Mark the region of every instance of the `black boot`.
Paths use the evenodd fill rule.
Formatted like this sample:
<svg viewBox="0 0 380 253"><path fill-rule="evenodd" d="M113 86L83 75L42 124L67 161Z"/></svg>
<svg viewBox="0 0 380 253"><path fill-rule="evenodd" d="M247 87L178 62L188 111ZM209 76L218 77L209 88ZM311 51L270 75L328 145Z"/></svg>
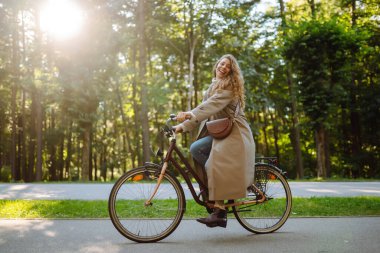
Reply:
<svg viewBox="0 0 380 253"><path fill-rule="evenodd" d="M214 227L218 226L223 227L225 228L227 224L227 211L219 208L215 208L213 212L206 218L201 218L197 219L197 221L203 224L205 224L209 227Z"/></svg>

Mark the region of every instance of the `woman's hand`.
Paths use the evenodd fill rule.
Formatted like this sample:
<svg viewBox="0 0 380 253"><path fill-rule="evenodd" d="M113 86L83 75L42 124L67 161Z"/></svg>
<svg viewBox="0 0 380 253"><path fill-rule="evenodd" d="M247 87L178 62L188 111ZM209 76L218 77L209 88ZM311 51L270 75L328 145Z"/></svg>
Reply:
<svg viewBox="0 0 380 253"><path fill-rule="evenodd" d="M176 134L184 132L183 131L183 129L181 124L177 125L172 127L176 130L175 131Z"/></svg>
<svg viewBox="0 0 380 253"><path fill-rule="evenodd" d="M187 119L191 119L192 114L190 113L192 112L179 112L176 117L176 120L181 123Z"/></svg>

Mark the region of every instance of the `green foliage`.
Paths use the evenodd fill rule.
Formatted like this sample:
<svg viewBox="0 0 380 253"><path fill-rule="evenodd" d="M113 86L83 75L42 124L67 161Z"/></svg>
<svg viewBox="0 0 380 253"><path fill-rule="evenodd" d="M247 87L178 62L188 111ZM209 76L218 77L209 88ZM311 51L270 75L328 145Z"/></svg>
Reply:
<svg viewBox="0 0 380 253"><path fill-rule="evenodd" d="M346 99L348 94L344 87L345 83L349 82L350 71L351 53L359 48L358 41L359 37L356 35L354 30L347 31L347 25L338 24L336 20L324 21L311 20L300 23L293 27L285 41L284 55L295 67L301 93L301 99L306 114L310 117L313 128L316 128L323 124L327 125L329 116L339 103L341 99Z"/></svg>

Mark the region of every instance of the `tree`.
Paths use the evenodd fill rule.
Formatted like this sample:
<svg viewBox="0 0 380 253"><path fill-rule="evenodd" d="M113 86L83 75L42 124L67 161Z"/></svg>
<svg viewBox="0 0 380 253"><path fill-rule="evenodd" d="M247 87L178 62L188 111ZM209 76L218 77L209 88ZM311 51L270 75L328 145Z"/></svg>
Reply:
<svg viewBox="0 0 380 253"><path fill-rule="evenodd" d="M286 46L285 55L287 59L293 62L297 70L298 77L301 93L301 99L307 116L309 117L312 129L315 130L315 137L317 149L317 176L325 178L330 164L328 156L329 147L328 134L330 126L328 121L337 103L341 99L342 89L342 84L346 81L348 58L347 58L350 48L355 47L355 43L353 33L345 32L346 28L337 24L335 20L324 22L314 20L300 23L286 39Z"/></svg>
<svg viewBox="0 0 380 253"><path fill-rule="evenodd" d="M146 39L146 27L145 23L147 12L146 4L145 0L139 0L137 8L137 20L136 22L138 38L137 42L139 46L139 73L138 77L140 89L141 109L140 115L141 119L142 134L143 150L143 156L144 162L150 161L150 155L151 151L150 146L149 130L148 107L147 98L148 100L146 77L147 73L146 71L147 57L146 52L147 48Z"/></svg>
<svg viewBox="0 0 380 253"><path fill-rule="evenodd" d="M285 63L286 73L286 79L288 87L291 106L291 117L292 121L291 134L291 139L295 155L296 163L297 178L304 178L304 173L301 148L300 134L298 114L297 104L296 89L292 76L291 67L290 63ZM281 29L285 37L286 35L287 23L285 13L285 5L283 0L279 0L280 7L281 25Z"/></svg>

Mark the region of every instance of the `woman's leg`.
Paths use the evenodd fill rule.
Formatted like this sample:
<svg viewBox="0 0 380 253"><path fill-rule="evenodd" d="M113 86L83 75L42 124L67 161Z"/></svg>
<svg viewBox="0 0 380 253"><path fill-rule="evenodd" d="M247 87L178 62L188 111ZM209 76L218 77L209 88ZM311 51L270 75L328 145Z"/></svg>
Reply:
<svg viewBox="0 0 380 253"><path fill-rule="evenodd" d="M227 226L227 211L224 206L224 201L222 200L216 200L214 206L213 214L212 212L207 218L203 218L195 219L199 222L208 226L209 227L217 227L217 226L226 228L225 227Z"/></svg>
<svg viewBox="0 0 380 253"><path fill-rule="evenodd" d="M190 151L193 157L198 163L204 167L205 167L206 161L208 160L211 150L212 146L212 142L213 138L211 136L207 136L205 137L200 139L191 144L190 149Z"/></svg>
<svg viewBox="0 0 380 253"><path fill-rule="evenodd" d="M207 136L194 142L190 147L190 151L193 157L198 163L204 167L209 157L211 151L213 138L211 136ZM226 227L227 223L227 213L225 209L223 200L216 200L213 213L206 218L200 218L196 220L199 222L205 224L209 227L214 227L218 226L222 227Z"/></svg>

